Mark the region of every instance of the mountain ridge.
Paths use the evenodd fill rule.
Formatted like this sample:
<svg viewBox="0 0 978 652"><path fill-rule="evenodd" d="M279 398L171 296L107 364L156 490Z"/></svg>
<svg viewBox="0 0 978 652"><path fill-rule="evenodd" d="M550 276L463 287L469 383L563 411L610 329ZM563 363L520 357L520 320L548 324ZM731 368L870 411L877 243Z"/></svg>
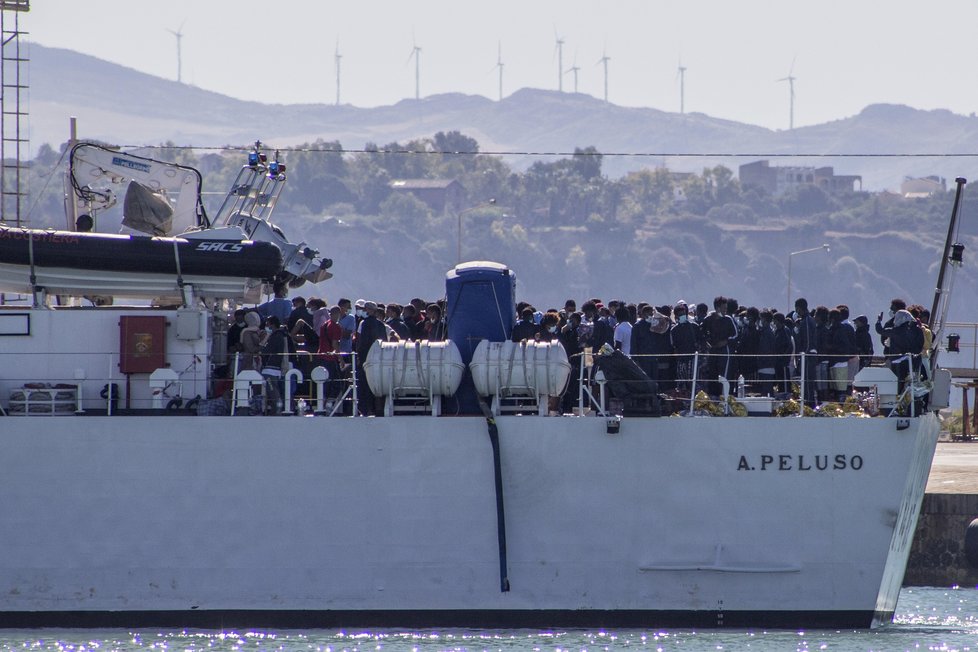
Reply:
<svg viewBox="0 0 978 652"><path fill-rule="evenodd" d="M975 170L977 159L963 156L978 151L978 119L941 109L923 110L896 104L871 104L855 115L825 123L779 131L696 113L680 114L653 108L620 107L588 95L527 88L520 89L499 101L480 96L451 93L402 100L392 105L364 108L347 105L265 103L234 98L200 88L157 77L73 51L31 43L31 140L34 151L42 142L54 146L67 140L69 115L78 116L80 137L127 145L173 144L212 147L249 144L257 138L286 148L319 139L335 140L352 149L429 137L439 131L458 130L476 139L484 151L523 152L572 152L575 147L592 146L615 155L605 157L603 171L615 177L636 169L663 166L692 173L721 163L735 171L740 164L761 158L778 159L777 165L834 166L838 174L859 174L866 190L897 189L904 176L967 176ZM542 155L508 154L503 157L515 169L525 169ZM906 158L867 155L908 154Z"/></svg>

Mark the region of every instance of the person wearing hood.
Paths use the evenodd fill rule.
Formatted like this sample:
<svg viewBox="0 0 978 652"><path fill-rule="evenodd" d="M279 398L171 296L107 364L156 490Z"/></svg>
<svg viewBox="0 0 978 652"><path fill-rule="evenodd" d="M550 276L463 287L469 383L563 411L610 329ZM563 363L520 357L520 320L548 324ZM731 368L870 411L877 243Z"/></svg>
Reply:
<svg viewBox="0 0 978 652"><path fill-rule="evenodd" d="M638 366L653 380L658 380L658 374L659 368L657 354L666 353L660 349L664 347L661 336L665 335L665 345L670 347L671 353L671 344L668 334L670 326L670 320L659 312L654 306L647 305L642 308L640 321L632 327L630 348L632 356Z"/></svg>
<svg viewBox="0 0 978 652"><path fill-rule="evenodd" d="M899 382L898 393L902 394L905 382L910 373L914 357L919 355L923 347L923 334L916 320L906 309L898 309L892 319L892 327L883 329L881 334L887 346L887 355L891 369L895 374Z"/></svg>
<svg viewBox="0 0 978 652"><path fill-rule="evenodd" d="M239 340L240 352L238 367L238 371L259 369L259 357L262 343L262 339L260 330L261 318L258 313L252 310L245 313L243 319L245 326L241 331Z"/></svg>
<svg viewBox="0 0 978 652"><path fill-rule="evenodd" d="M853 325L855 329L855 337L857 349L859 356L859 369L866 367L872 362L872 358L875 352L873 343L869 328L869 323L867 315L859 315L853 321Z"/></svg>

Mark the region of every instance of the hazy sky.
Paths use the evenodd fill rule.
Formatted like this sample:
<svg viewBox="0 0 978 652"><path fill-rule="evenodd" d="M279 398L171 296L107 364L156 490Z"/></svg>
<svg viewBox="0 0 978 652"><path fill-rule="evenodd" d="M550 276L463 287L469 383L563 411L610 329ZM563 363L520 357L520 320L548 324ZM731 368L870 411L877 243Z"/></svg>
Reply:
<svg viewBox="0 0 978 652"><path fill-rule="evenodd" d="M564 91L573 91L572 65L578 63L580 92L603 97L602 53L609 57L609 100L615 104L679 111L678 63L686 67L686 110L777 129L788 128L789 110L788 74L795 76L795 126L811 125L853 115L870 103L900 103L923 109L944 108L967 115L978 108L978 0L605 0L496 0L475 3L458 0L288 0L281 2L250 0L35 0L21 24L39 44L72 49L173 80L177 73L176 37L166 30L182 30L183 81L241 99L278 103L336 102L335 48L342 54L341 102L362 106L387 105L415 95L415 71L411 53L415 44L421 48L421 96L452 92L498 97L497 47L501 47L504 95L524 87L557 89L558 73L555 33L563 39Z"/></svg>

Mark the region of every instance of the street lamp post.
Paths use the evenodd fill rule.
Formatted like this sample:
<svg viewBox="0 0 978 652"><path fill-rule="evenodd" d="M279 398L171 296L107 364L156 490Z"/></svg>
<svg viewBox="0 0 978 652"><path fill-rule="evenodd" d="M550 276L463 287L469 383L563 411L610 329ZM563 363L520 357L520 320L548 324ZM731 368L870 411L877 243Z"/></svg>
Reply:
<svg viewBox="0 0 978 652"><path fill-rule="evenodd" d="M492 198L487 201L475 206L462 210L457 213L457 264L461 264L462 238L462 218L463 214L489 206L492 206L496 204L495 198Z"/></svg>
<svg viewBox="0 0 978 652"><path fill-rule="evenodd" d="M788 257L787 286L787 305L786 309L790 310L792 308L791 299L791 287L792 265L792 258L796 255L823 250L828 253L830 250L829 244L823 244L820 246L793 252L790 252Z"/></svg>

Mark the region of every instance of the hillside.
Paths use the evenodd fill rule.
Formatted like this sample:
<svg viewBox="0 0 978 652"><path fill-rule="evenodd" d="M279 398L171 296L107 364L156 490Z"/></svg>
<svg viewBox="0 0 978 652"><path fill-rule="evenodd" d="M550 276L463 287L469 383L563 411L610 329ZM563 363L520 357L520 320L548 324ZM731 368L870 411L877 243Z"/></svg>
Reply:
<svg viewBox="0 0 978 652"><path fill-rule="evenodd" d="M585 95L523 89L499 102L476 96L442 95L375 108L247 102L157 78L70 51L32 46L31 118L33 146L66 141L69 115L79 117L80 137L126 145L172 143L201 147L242 146L259 139L280 148L321 140L318 152L286 152L290 180L275 219L293 239L309 242L335 261L334 280L301 293L404 301L412 296L439 297L444 291L444 273L456 263L458 246L464 259L496 259L517 271L519 296L545 307L591 296L660 302L709 301L717 294L735 296L742 304L788 308L788 269L791 265L792 296L805 295L814 305L847 302L855 313L875 314L895 296L930 304L951 201L951 194L910 201L891 194L851 193L831 197L818 190L774 198L741 188L730 171L765 154L836 153L841 157L781 158L779 165L833 165L840 174L862 174L864 191L897 187L906 174L974 178L976 157L947 156L978 151L978 120L944 111L922 111L903 106L874 105L849 118L785 133L700 115L611 106ZM148 155L201 167L205 175L206 202L212 214L241 163L239 152L156 150ZM391 197L390 180L396 178L457 178L464 188L464 238L458 212L429 209L418 200ZM44 226L64 224L60 185L45 183L58 155L49 151L32 166L32 221ZM340 156L335 141L352 150L420 139L437 150L507 152L501 156L407 157L371 152ZM958 298L978 293L978 274L966 263L954 287ZM970 252L978 249L973 220L964 220L960 237ZM958 300L951 318L974 321L973 306ZM662 171L628 174L632 170L661 167L698 174L680 178ZM571 157L568 152L593 145L604 157ZM832 251L790 259L790 255L828 243ZM944 153L942 157L863 155L874 154ZM474 210L490 196L498 201L492 209ZM434 148L435 135L452 144ZM678 187L685 200L673 202Z"/></svg>
<svg viewBox="0 0 978 652"><path fill-rule="evenodd" d="M281 105L269 97L265 103L243 101L145 74L72 51L31 44L31 145L58 144L67 140L68 116L78 116L80 136L128 145L171 142L201 146L242 145L258 139L283 147L321 139L340 141L346 147L356 149L371 141L379 145L430 136L436 132L458 130L476 139L485 151L526 152L570 152L576 147L594 146L602 152L643 156L605 156L604 173L614 177L642 167L666 166L677 171L698 171L721 163L735 170L739 164L767 155L843 153L847 157L790 159L797 165L833 165L838 173L862 175L864 190L896 189L904 176L974 176L978 163L976 157L852 157L865 154L978 153L978 118L956 115L944 110L922 111L903 106L874 105L849 118L791 131L775 131L695 113L683 115L647 108L619 107L586 95L523 88L498 102L479 96L445 94L375 108L323 105ZM541 157L513 154L503 157L514 169L524 169ZM758 154L735 158L721 154Z"/></svg>

